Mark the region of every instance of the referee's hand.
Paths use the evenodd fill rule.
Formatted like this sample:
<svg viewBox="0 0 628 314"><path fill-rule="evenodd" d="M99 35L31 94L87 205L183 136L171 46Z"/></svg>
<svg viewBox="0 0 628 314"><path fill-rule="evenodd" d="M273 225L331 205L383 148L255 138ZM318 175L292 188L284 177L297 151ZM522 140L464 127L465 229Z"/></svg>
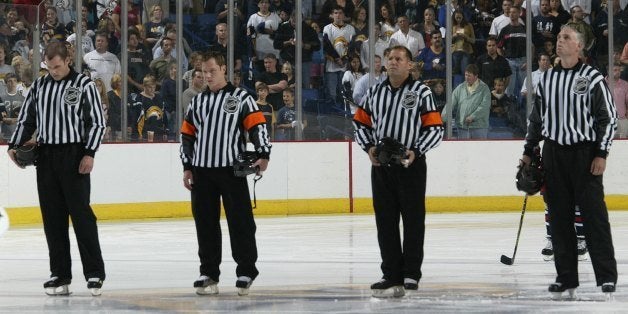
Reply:
<svg viewBox="0 0 628 314"><path fill-rule="evenodd" d="M605 159L601 157L595 157L592 162L590 171L594 176L598 176L603 174L605 170L606 164L606 159Z"/></svg>
<svg viewBox="0 0 628 314"><path fill-rule="evenodd" d="M193 186L193 175L191 170L185 170L183 175L183 179L184 187L190 191L192 190Z"/></svg>
<svg viewBox="0 0 628 314"><path fill-rule="evenodd" d="M14 163L16 165L20 168L25 169L25 167L18 164L16 160L16 150L14 149L9 149L7 152L10 158Z"/></svg>
<svg viewBox="0 0 628 314"><path fill-rule="evenodd" d="M90 174L93 168L94 158L90 156L84 156L81 161L78 170L80 174Z"/></svg>
<svg viewBox="0 0 628 314"><path fill-rule="evenodd" d="M377 159L376 155L375 154L376 148L375 146L371 146L373 147L369 148L368 153L369 158L373 166L379 166L381 165Z"/></svg>

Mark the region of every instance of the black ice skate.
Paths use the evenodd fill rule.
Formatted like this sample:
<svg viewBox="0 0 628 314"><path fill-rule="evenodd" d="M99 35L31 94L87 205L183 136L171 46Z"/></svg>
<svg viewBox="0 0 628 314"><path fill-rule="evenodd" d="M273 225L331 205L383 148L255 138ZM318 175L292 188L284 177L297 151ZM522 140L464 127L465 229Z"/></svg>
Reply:
<svg viewBox="0 0 628 314"><path fill-rule="evenodd" d="M385 279L381 279L381 280L371 285L372 296L378 298L388 298L393 297L397 298L405 296L405 291L403 286L400 282L395 282Z"/></svg>
<svg viewBox="0 0 628 314"><path fill-rule="evenodd" d="M236 282L236 288L238 288L238 295L241 296L245 296L249 294L249 288L251 285L253 281L250 277L244 276L239 276Z"/></svg>
<svg viewBox="0 0 628 314"><path fill-rule="evenodd" d="M607 282L609 283L603 283L601 287L602 292L606 295L608 301L614 300L613 299L613 294L615 291L616 290L615 283L611 282Z"/></svg>
<svg viewBox="0 0 628 314"><path fill-rule="evenodd" d="M404 280L404 284L403 286L405 290L410 290L414 291L418 290L418 281L410 278L405 278Z"/></svg>
<svg viewBox="0 0 628 314"><path fill-rule="evenodd" d="M551 239L547 239L547 243L545 247L545 248L542 249L541 253L543 257L544 261L552 261L554 257L554 254Z"/></svg>
<svg viewBox="0 0 628 314"><path fill-rule="evenodd" d="M43 286L47 295L54 296L66 296L72 294L69 290L69 286L71 282L71 279L61 279L55 276L54 276L44 283Z"/></svg>
<svg viewBox="0 0 628 314"><path fill-rule="evenodd" d="M199 295L214 295L219 293L217 285L218 281L216 281L207 276L203 275L202 275L194 282L194 286L196 289L196 293Z"/></svg>
<svg viewBox="0 0 628 314"><path fill-rule="evenodd" d="M90 292L93 296L100 296L102 292L101 290L103 284L103 280L99 278L89 278L87 282L87 287Z"/></svg>
<svg viewBox="0 0 628 314"><path fill-rule="evenodd" d="M585 239L578 239L577 242L577 248L578 260L581 261L586 260L587 258L587 254L588 250L587 248Z"/></svg>
<svg viewBox="0 0 628 314"><path fill-rule="evenodd" d="M575 300L576 296L576 287L569 288L561 283L557 282L552 284L548 287L548 291L552 293L552 296L554 300L560 300L562 297L562 293L566 291L567 291L569 295L567 299L570 300Z"/></svg>

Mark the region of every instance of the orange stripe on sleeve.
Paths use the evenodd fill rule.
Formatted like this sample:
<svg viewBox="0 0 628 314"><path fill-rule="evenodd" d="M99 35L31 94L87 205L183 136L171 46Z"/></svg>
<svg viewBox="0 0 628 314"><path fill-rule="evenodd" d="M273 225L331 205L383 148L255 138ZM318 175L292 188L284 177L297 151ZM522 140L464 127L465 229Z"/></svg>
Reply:
<svg viewBox="0 0 628 314"><path fill-rule="evenodd" d="M257 111L250 114L245 118L243 123L246 130L248 130L257 125L261 124L266 123L266 119L261 111Z"/></svg>
<svg viewBox="0 0 628 314"><path fill-rule="evenodd" d="M431 126L442 125L443 124L440 113L436 111L432 111L425 114L421 116L421 121L422 127L427 127Z"/></svg>
<svg viewBox="0 0 628 314"><path fill-rule="evenodd" d="M185 120L184 120L181 127L181 133L184 134L192 136L196 136L196 129L192 124Z"/></svg>
<svg viewBox="0 0 628 314"><path fill-rule="evenodd" d="M371 117L366 111L359 107L358 107L355 114L353 118L353 120L369 127L372 127Z"/></svg>

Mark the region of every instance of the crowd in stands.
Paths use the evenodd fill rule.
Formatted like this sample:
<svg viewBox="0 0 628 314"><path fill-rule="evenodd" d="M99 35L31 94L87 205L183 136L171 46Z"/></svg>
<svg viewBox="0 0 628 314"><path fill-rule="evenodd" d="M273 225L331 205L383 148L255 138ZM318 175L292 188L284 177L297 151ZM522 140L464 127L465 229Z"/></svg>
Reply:
<svg viewBox="0 0 628 314"><path fill-rule="evenodd" d="M526 70L530 67L533 87L545 70L560 63L555 53L555 40L561 26L568 24L584 34L586 45L582 61L593 65L616 80L614 94L620 118L620 136L626 137L627 73L623 67L628 64L628 0L613 1L613 33L609 35L607 2L603 0L532 0L532 34L527 34L525 25L526 9L524 0L453 0L451 8L442 0L375 0L376 12L368 12L368 0L302 0L302 12L296 12L294 0L236 0L232 11L226 1L183 0L180 5L184 11L184 26L174 23L177 3L173 0L128 0L128 30L121 30L121 7L118 0L82 0L82 43L76 48L76 12L71 0L16 0L0 6L0 119L3 142L11 135L16 116L34 78L45 73L45 63L39 73L33 73L33 54L39 54L49 41L62 41L83 55L82 69L97 83L106 107L108 119L107 141L176 141L177 115L182 116L190 99L204 90L200 55L207 50L218 51L227 56L229 32L235 33L233 83L253 94L272 127L272 137L276 140L313 139L351 138L352 134L350 122L352 114L369 87L369 67L371 58L375 60L374 83L384 82L387 48L397 45L407 46L414 58L413 78L423 81L430 86L441 111L454 130L453 138L503 138L522 137L525 132L528 90L525 82ZM128 78L121 78L121 35L128 38ZM452 61L452 93L446 105L445 84L448 54ZM295 67L302 71L303 100L295 99ZM183 78L183 103L177 104L176 77L179 72ZM33 33L38 13L40 22L40 47L33 47ZM297 13L302 14L302 40L297 43L295 35ZM452 18L452 46L446 46L446 18ZM526 64L526 44L529 38L533 44L533 64ZM368 17L375 13L375 39L369 39ZM183 27L182 56L177 55L177 27ZM128 138L122 139L122 110L127 112ZM298 121L295 107L299 103L304 109L303 121ZM235 25L231 30L227 26L229 11L234 13ZM302 63L296 65L295 48L302 49ZM608 38L614 36L615 49L608 52ZM127 83L129 95L121 95L122 86ZM126 109L120 108L124 97L128 104ZM609 53L614 61L608 66ZM175 66L180 58L182 67ZM369 51L374 40L374 52Z"/></svg>

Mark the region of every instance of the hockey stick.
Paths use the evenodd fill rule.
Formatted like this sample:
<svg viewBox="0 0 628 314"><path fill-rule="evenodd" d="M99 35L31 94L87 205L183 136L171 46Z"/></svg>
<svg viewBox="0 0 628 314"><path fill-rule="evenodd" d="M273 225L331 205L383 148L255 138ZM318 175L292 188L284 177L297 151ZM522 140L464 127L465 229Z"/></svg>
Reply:
<svg viewBox="0 0 628 314"><path fill-rule="evenodd" d="M528 198L528 194L526 194L524 200L521 215L517 234L516 241L512 258L507 257L506 255L502 255L501 258L501 263L505 264L506 265L511 265L514 263L516 252L517 252L518 244L520 237L522 226L523 221L527 203Z"/></svg>

